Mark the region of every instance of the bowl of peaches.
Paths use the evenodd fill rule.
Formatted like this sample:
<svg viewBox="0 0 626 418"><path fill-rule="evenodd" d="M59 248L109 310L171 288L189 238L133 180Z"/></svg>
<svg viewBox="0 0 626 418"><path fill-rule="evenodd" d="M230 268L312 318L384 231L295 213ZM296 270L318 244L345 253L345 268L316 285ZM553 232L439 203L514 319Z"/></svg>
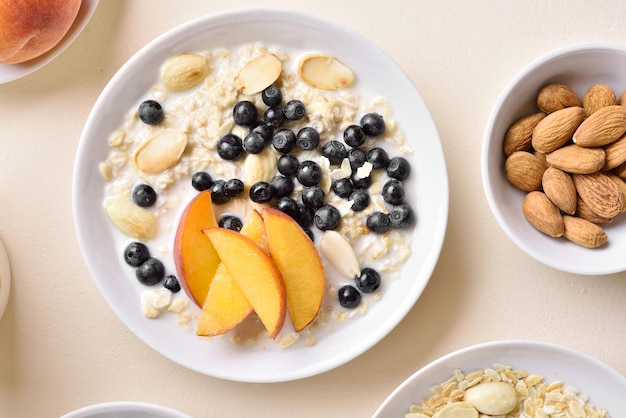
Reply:
<svg viewBox="0 0 626 418"><path fill-rule="evenodd" d="M200 18L169 31L147 45L118 71L99 97L85 125L76 155L73 188L73 210L80 248L94 282L116 315L144 342L174 362L207 375L230 380L252 382L290 381L325 372L352 360L384 338L412 308L432 275L440 252L447 223L448 186L445 162L436 127L422 98L403 71L372 43L336 24L290 11L243 9ZM293 35L288 40L279 35L286 30Z"/></svg>

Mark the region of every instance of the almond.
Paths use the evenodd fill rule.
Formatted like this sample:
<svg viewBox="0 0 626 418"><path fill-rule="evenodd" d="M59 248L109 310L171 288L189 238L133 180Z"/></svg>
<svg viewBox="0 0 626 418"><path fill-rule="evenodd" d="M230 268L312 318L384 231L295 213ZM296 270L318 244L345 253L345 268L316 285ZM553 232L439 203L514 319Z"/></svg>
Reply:
<svg viewBox="0 0 626 418"><path fill-rule="evenodd" d="M274 83L278 78L282 71L282 62L276 55L269 53L255 57L248 61L235 80L235 86L240 93L250 95L260 92Z"/></svg>
<svg viewBox="0 0 626 418"><path fill-rule="evenodd" d="M584 219L596 224L610 224L613 219L611 218L606 218L599 215L592 211L586 203L579 197L578 197L577 201L577 205L576 216Z"/></svg>
<svg viewBox="0 0 626 418"><path fill-rule="evenodd" d="M557 206L553 204L547 196L543 192L537 191L532 191L525 196L522 203L522 210L528 222L541 232L553 237L561 237L564 231L564 225L562 217Z"/></svg>
<svg viewBox="0 0 626 418"><path fill-rule="evenodd" d="M626 162L619 165L619 166L612 170L613 173L617 175L624 180L626 180Z"/></svg>
<svg viewBox="0 0 626 418"><path fill-rule="evenodd" d="M348 279L353 279L361 274L360 264L352 246L343 235L333 230L327 230L323 235L319 245L320 250L324 255L332 266L341 274Z"/></svg>
<svg viewBox="0 0 626 418"><path fill-rule="evenodd" d="M567 173L555 167L550 167L544 172L542 180L542 186L545 194L559 209L566 213L571 215L575 213L577 201L577 193L575 185L570 175Z"/></svg>
<svg viewBox="0 0 626 418"><path fill-rule="evenodd" d="M605 160L605 164L602 170L610 170L619 166L626 161L626 134L616 141L604 147L606 157Z"/></svg>
<svg viewBox="0 0 626 418"><path fill-rule="evenodd" d="M588 248L597 248L603 245L608 241L608 237L604 230L600 226L581 218L565 215L564 217L563 215L564 227L563 237L575 243Z"/></svg>
<svg viewBox="0 0 626 418"><path fill-rule="evenodd" d="M549 165L560 169L569 173L584 174L592 173L601 169L605 164L605 151L601 148L584 148L577 145L568 145L546 154L546 161Z"/></svg>
<svg viewBox="0 0 626 418"><path fill-rule="evenodd" d="M618 104L616 96L613 90L610 86L603 84L595 84L588 89L584 94L582 100L582 105L585 110L587 116L589 116L601 108L604 107Z"/></svg>
<svg viewBox="0 0 626 418"><path fill-rule="evenodd" d="M570 107L555 111L549 114L538 123L532 135L532 145L535 150L545 153L548 153L564 145L571 140L572 136L584 119L585 113L583 107Z"/></svg>
<svg viewBox="0 0 626 418"><path fill-rule="evenodd" d="M156 174L164 170L173 166L178 162L186 148L188 141L187 135L177 130L168 128L158 132L140 145L135 152L133 158L134 163L139 170L145 173L152 174Z"/></svg>
<svg viewBox="0 0 626 418"><path fill-rule="evenodd" d="M612 218L622 211L624 203L622 193L618 186L606 175L599 172L588 174L574 174L573 178L577 191L581 198L589 207L592 211L601 216L607 218Z"/></svg>
<svg viewBox="0 0 626 418"><path fill-rule="evenodd" d="M505 162L505 173L506 177L511 184L520 190L527 191L540 190L542 178L545 168L541 160L531 153L523 151L517 151L509 156Z"/></svg>
<svg viewBox="0 0 626 418"><path fill-rule="evenodd" d="M600 108L581 123L574 133L573 138L573 142L580 146L587 147L595 147L607 145L619 139L626 131L626 106L615 105Z"/></svg>
<svg viewBox="0 0 626 418"><path fill-rule="evenodd" d="M335 90L347 87L353 83L354 79L354 75L351 69L336 59L326 55L310 55L305 57L299 62L298 73L302 80L313 87L328 90Z"/></svg>
<svg viewBox="0 0 626 418"><path fill-rule="evenodd" d="M181 91L189 89L199 84L209 73L209 68L206 57L201 55L189 53L182 53L170 57L164 64L160 74L161 80L165 87L171 91Z"/></svg>
<svg viewBox="0 0 626 418"><path fill-rule="evenodd" d="M156 217L149 211L137 205L128 199L120 197L107 199L104 205L104 209L112 223L123 233L129 237L135 239L142 241L149 241L155 238L158 232L158 223Z"/></svg>
<svg viewBox="0 0 626 418"><path fill-rule="evenodd" d="M608 172L609 173L605 173L618 187L622 193L622 197L625 203L623 208L622 209L621 213L622 213L626 212L626 182L618 176L615 174Z"/></svg>
<svg viewBox="0 0 626 418"><path fill-rule="evenodd" d="M572 89L565 85L557 83L552 83L543 87L538 94L537 99L537 104L540 110L545 113L548 114L567 107L581 107L581 102L576 94Z"/></svg>
<svg viewBox="0 0 626 418"><path fill-rule="evenodd" d="M626 90L624 90L618 99L618 104L624 106L626 106Z"/></svg>
<svg viewBox="0 0 626 418"><path fill-rule="evenodd" d="M504 152L507 157L516 151L529 151L531 147L532 135L533 131L537 125L545 116L544 112L540 112L523 117L515 122L507 131L505 135L503 148Z"/></svg>

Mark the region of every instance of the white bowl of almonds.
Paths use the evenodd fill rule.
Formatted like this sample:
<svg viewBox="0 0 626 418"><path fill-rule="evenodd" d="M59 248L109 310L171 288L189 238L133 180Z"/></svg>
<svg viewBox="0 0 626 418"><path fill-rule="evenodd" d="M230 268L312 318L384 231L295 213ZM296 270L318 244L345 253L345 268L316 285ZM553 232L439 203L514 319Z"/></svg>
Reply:
<svg viewBox="0 0 626 418"><path fill-rule="evenodd" d="M597 359L569 348L549 343L523 340L504 340L479 344L461 349L437 359L409 377L390 394L372 417L376 418L393 417L415 418L476 417L500 417L539 416L562 417L570 416L585 417L616 417L626 409L626 403L623 394L626 389L626 378Z"/></svg>
<svg viewBox="0 0 626 418"><path fill-rule="evenodd" d="M530 256L553 268L572 273L592 275L609 274L626 270L626 259L620 255L626 250L625 200L626 122L626 74L618 70L626 64L626 48L604 43L586 43L563 48L541 57L523 69L508 85L495 105L485 130L482 154L482 173L484 188L491 210L505 233Z"/></svg>

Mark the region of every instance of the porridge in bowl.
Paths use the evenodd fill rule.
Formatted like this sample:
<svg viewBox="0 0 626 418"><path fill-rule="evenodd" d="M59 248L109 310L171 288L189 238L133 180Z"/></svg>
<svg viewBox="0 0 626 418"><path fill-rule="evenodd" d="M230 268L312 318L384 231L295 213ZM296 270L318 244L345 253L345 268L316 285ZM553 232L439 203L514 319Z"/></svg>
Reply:
<svg viewBox="0 0 626 418"><path fill-rule="evenodd" d="M174 55L161 67L161 77L109 138L110 152L99 168L106 182L104 208L112 224L120 260L141 297L136 301L148 318L172 320L203 337L225 336L227 340L246 345L273 340L282 348L296 343L315 344L320 334L355 316L367 314L369 306L384 295L411 254L411 241L418 213L410 203L411 166L406 158L411 152L386 100L358 83L358 77L337 58L315 53L305 54L264 45L244 45L235 50L220 49Z"/></svg>

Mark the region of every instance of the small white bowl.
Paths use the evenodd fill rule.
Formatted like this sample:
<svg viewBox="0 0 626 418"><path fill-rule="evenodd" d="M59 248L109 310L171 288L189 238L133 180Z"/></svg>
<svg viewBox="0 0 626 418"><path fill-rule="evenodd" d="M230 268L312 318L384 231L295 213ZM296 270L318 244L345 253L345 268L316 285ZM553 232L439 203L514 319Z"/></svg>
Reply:
<svg viewBox="0 0 626 418"><path fill-rule="evenodd" d="M9 261L8 256L2 241L0 241L0 318L2 318L8 302L11 286L11 273Z"/></svg>
<svg viewBox="0 0 626 418"><path fill-rule="evenodd" d="M507 86L494 106L485 130L482 149L482 176L484 188L489 205L498 223L512 241L533 258L555 269L578 274L597 275L626 271L626 220L626 216L620 215L609 225L604 228L608 236L608 244L598 249L587 249L562 238L556 239L543 234L530 225L523 215L521 203L526 193L515 188L505 179L504 166L503 139L508 128L521 117L539 111L536 105L537 94L544 85L556 82L567 85L575 91L580 98L589 87L599 82L611 86L618 97L626 88L626 73L621 69L626 68L626 47L604 43L585 43L562 48L541 57L523 69Z"/></svg>
<svg viewBox="0 0 626 418"><path fill-rule="evenodd" d="M459 350L438 359L413 374L392 392L374 414L372 418L404 417L412 404L421 404L422 399L428 398L432 395L431 388L453 377L456 370L460 370L466 373L493 367L497 363L510 366L515 369L520 369L532 374L542 375L547 382L561 381L566 385L578 389L581 394L589 395L589 402L597 408L602 408L612 416L618 416L626 410L626 378L602 362L586 354L558 345L534 341L511 340L484 343Z"/></svg>
<svg viewBox="0 0 626 418"><path fill-rule="evenodd" d="M109 402L88 406L74 411L62 416L61 418L117 418L121 417L128 418L192 418L187 415L182 413L159 405L139 402Z"/></svg>

